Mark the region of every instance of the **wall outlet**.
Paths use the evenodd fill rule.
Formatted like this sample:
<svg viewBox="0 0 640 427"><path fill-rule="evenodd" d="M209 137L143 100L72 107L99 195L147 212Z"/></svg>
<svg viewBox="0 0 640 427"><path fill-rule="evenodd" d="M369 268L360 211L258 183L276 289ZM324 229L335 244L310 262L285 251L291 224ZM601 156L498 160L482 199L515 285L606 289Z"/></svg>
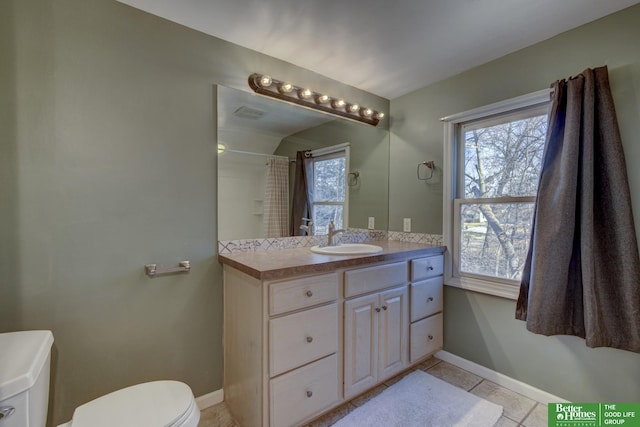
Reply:
<svg viewBox="0 0 640 427"><path fill-rule="evenodd" d="M411 218L404 218L403 221L403 231L406 232L411 232Z"/></svg>
<svg viewBox="0 0 640 427"><path fill-rule="evenodd" d="M369 229L373 230L375 227L375 217L368 217L368 229Z"/></svg>

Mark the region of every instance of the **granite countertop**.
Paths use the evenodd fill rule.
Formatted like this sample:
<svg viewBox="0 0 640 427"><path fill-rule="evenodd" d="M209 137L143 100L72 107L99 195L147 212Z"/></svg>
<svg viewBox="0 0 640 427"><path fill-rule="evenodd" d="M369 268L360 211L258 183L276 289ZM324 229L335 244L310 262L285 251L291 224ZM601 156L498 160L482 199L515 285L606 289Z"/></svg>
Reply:
<svg viewBox="0 0 640 427"><path fill-rule="evenodd" d="M328 272L337 269L394 260L409 257L434 255L442 253L447 249L443 246L436 246L425 244L411 243L396 241L375 241L369 243L381 246L383 251L375 254L361 255L324 255L311 252L309 247L269 251L248 252L218 255L219 262L230 266L260 280L269 280L285 278L290 276Z"/></svg>

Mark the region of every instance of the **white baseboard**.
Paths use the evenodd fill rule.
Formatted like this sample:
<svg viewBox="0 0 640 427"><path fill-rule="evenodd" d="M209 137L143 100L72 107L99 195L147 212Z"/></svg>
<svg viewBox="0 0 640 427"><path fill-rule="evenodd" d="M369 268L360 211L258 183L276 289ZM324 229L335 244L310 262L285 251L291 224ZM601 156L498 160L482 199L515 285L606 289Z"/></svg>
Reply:
<svg viewBox="0 0 640 427"><path fill-rule="evenodd" d="M200 396L195 399L198 406L200 410L205 409L219 403L223 402L224 396L223 389L219 389L210 393Z"/></svg>
<svg viewBox="0 0 640 427"><path fill-rule="evenodd" d="M544 391L483 366L443 350L434 353L434 356L444 361L482 377L497 384L529 398L545 404L557 402L560 403L566 403L569 401Z"/></svg>

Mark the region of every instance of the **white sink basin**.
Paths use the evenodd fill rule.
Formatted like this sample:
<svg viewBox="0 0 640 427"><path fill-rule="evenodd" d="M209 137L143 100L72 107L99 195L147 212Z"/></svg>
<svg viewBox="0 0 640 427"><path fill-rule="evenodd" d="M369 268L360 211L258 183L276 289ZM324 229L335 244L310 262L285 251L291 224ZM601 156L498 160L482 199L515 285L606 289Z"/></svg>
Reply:
<svg viewBox="0 0 640 427"><path fill-rule="evenodd" d="M377 245L353 243L346 243L334 246L313 246L310 250L315 253L329 255L353 255L372 254L380 252L384 249Z"/></svg>

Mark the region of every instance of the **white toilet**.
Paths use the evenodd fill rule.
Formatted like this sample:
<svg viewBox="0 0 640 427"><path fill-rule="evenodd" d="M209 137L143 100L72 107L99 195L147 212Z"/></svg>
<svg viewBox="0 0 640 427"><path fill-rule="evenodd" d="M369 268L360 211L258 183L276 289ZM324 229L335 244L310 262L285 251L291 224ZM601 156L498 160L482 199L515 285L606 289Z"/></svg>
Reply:
<svg viewBox="0 0 640 427"><path fill-rule="evenodd" d="M200 412L191 390L186 384L176 381L156 381L140 384L121 389L98 398L76 408L71 421L57 427L196 427L200 417Z"/></svg>
<svg viewBox="0 0 640 427"><path fill-rule="evenodd" d="M95 399L76 408L71 421L58 427L197 427L200 416L200 412L192 392L186 384L176 381L154 381L125 388ZM0 427L43 427L46 421L49 383L50 353L53 337L50 331L26 331L0 334L0 387Z"/></svg>
<svg viewBox="0 0 640 427"><path fill-rule="evenodd" d="M50 371L50 354L53 337L50 331L27 331L23 332L0 333L0 427L42 427L46 425Z"/></svg>

